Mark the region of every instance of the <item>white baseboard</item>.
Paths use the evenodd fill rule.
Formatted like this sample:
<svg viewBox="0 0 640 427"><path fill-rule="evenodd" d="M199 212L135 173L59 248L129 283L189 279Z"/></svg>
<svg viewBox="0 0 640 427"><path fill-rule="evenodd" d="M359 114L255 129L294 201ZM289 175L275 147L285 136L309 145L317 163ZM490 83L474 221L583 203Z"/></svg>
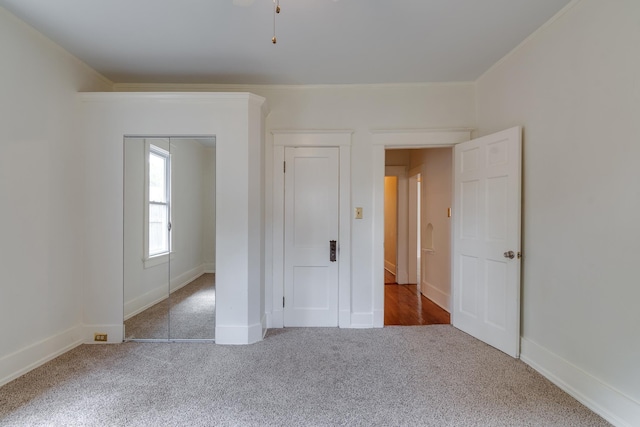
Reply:
<svg viewBox="0 0 640 427"><path fill-rule="evenodd" d="M124 321L140 313L158 303L166 299L166 285L156 287L156 288L125 303L124 308ZM172 293L180 289L199 277L206 272L206 264L203 264L176 277L171 280L171 291Z"/></svg>
<svg viewBox="0 0 640 427"><path fill-rule="evenodd" d="M372 327L376 328L380 328L384 327L384 310L373 309L373 322Z"/></svg>
<svg viewBox="0 0 640 427"><path fill-rule="evenodd" d="M122 343L124 339L124 328L122 324L109 324L89 325L85 324L83 327L83 342L86 344L107 344ZM94 333L107 334L108 336L108 341L104 342L96 342L94 339Z"/></svg>
<svg viewBox="0 0 640 427"><path fill-rule="evenodd" d="M361 312L359 313L351 313L351 317L350 328L373 328L373 312Z"/></svg>
<svg viewBox="0 0 640 427"><path fill-rule="evenodd" d="M396 273L396 265L393 263L389 261L385 260L384 262L384 266L385 270L389 271L391 274L395 275Z"/></svg>
<svg viewBox="0 0 640 427"><path fill-rule="evenodd" d="M543 347L525 338L521 338L521 353L520 357L523 362L530 366L577 400L615 426L624 427L637 426L640 419L640 403L611 386L594 377L580 368Z"/></svg>
<svg viewBox="0 0 640 427"><path fill-rule="evenodd" d="M205 272L204 265L203 264L174 277L171 281L171 293L172 293L180 289L199 277Z"/></svg>
<svg viewBox="0 0 640 427"><path fill-rule="evenodd" d="M124 305L124 321L140 313L158 303L166 299L166 285L154 289L127 302Z"/></svg>
<svg viewBox="0 0 640 427"><path fill-rule="evenodd" d="M351 314L350 310L346 309L348 310L339 310L338 319L338 323L339 327L344 328L350 328L351 326Z"/></svg>
<svg viewBox="0 0 640 427"><path fill-rule="evenodd" d="M215 340L216 344L231 345L236 345L251 344L262 340L263 327L262 323L256 323L251 325L227 326L229 325L216 325L215 332Z"/></svg>
<svg viewBox="0 0 640 427"><path fill-rule="evenodd" d="M445 310L450 313L450 295L445 293L444 292L428 282L422 280L421 287L421 293L426 297Z"/></svg>
<svg viewBox="0 0 640 427"><path fill-rule="evenodd" d="M283 315L283 311L281 310L275 310L270 313L267 313L267 324L269 328L283 328L284 326Z"/></svg>
<svg viewBox="0 0 640 427"><path fill-rule="evenodd" d="M215 273L215 263L203 263L204 273Z"/></svg>
<svg viewBox="0 0 640 427"><path fill-rule="evenodd" d="M79 325L37 342L0 358L0 386L1 386L19 377L51 360L83 343L82 336L82 327Z"/></svg>

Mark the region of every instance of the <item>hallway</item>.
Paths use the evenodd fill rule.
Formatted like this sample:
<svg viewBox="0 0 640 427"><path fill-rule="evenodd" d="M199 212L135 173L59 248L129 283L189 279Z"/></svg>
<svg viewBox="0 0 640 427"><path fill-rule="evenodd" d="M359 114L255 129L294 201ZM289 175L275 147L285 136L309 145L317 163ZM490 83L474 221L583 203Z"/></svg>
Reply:
<svg viewBox="0 0 640 427"><path fill-rule="evenodd" d="M405 326L414 325L450 324L450 314L427 298L420 294L415 284L403 285L397 285L394 275L385 270L385 298L384 325L401 325Z"/></svg>

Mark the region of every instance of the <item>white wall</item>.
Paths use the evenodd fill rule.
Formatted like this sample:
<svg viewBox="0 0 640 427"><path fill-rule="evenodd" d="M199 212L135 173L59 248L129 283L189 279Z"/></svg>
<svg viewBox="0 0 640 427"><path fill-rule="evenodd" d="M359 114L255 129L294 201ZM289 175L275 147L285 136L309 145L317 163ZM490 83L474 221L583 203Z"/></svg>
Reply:
<svg viewBox="0 0 640 427"><path fill-rule="evenodd" d="M397 235L398 231L397 227L398 199L398 178L395 176L386 176L384 186L384 257L385 268L396 276L397 248Z"/></svg>
<svg viewBox="0 0 640 427"><path fill-rule="evenodd" d="M352 318L358 319L357 326L373 326L373 292L376 285L371 267L373 254L372 217L373 201L372 130L387 129L418 129L469 128L475 123L474 85L467 83L453 84L310 86L235 86L213 85L115 85L116 90L154 91L158 90L203 91L248 91L267 98L270 111L266 121L266 131L268 135L273 130L353 130L351 153L351 207L363 207L363 220L352 221L352 300L351 304ZM266 166L266 183L270 185L273 173L270 161L273 157L271 144L265 146ZM270 231L271 210L270 189L267 185L266 226ZM272 285L268 262L266 268L266 287L268 296ZM282 304L281 299L273 298L265 304L268 313L275 304Z"/></svg>
<svg viewBox="0 0 640 427"><path fill-rule="evenodd" d="M187 96L176 94L83 94L79 95L81 134L85 147L86 175L84 179L86 196L84 237L86 248L83 259L85 266L84 319L86 336L90 337L95 330L107 331L111 342L122 340L123 206L122 194L123 182L122 140L124 135L216 135L216 181L226 183L216 187L216 300L216 341L220 343L248 343L262 339L263 326L261 322L260 301L262 290L260 258L264 257L263 248L264 225L260 208L263 200L259 166L254 165L249 153L258 151L263 142L261 133L252 131L253 127L261 128L263 98L248 94L231 93L227 94L192 94Z"/></svg>
<svg viewBox="0 0 640 427"><path fill-rule="evenodd" d="M479 134L484 135L516 125L524 125L524 156L522 358L618 425L637 425L640 418L640 308L640 288L638 279L640 198L640 129L637 124L640 113L640 3L636 0L584 0L573 4L564 13L479 79L477 83L477 107Z"/></svg>
<svg viewBox="0 0 640 427"><path fill-rule="evenodd" d="M451 218L449 218L447 209L452 206L452 172L453 161L451 148L433 148L418 150L413 157L420 157L411 164L419 164L421 169L422 187L421 250L421 292L427 297L446 310L450 312L451 296ZM433 225L431 246L427 244L427 228L429 224Z"/></svg>
<svg viewBox="0 0 640 427"><path fill-rule="evenodd" d="M80 343L82 275L78 265L81 261L84 243L81 230L76 225L83 221L82 206L83 180L82 147L74 137L76 119L75 97L78 90L111 90L111 83L0 7L0 164L0 222L3 226L0 244L0 386L34 366Z"/></svg>

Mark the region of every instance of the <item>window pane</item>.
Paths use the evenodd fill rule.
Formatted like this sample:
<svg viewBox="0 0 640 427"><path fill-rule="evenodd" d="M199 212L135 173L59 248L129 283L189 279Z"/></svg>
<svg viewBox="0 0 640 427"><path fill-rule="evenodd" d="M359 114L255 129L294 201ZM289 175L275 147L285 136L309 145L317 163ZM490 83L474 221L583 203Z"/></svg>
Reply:
<svg viewBox="0 0 640 427"><path fill-rule="evenodd" d="M149 159L149 201L163 202L167 202L166 198L167 194L166 187L166 157L150 152Z"/></svg>
<svg viewBox="0 0 640 427"><path fill-rule="evenodd" d="M167 213L168 209L167 205L159 204L149 204L149 255L151 256L169 252L168 235L168 217Z"/></svg>

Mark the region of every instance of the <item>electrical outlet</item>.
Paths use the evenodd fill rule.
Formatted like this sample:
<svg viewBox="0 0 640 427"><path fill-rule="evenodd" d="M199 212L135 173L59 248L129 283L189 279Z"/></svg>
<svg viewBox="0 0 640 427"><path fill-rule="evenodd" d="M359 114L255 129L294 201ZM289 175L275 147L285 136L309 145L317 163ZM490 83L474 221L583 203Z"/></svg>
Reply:
<svg viewBox="0 0 640 427"><path fill-rule="evenodd" d="M108 341L108 335L105 333L94 333L94 341L97 341L104 342Z"/></svg>

